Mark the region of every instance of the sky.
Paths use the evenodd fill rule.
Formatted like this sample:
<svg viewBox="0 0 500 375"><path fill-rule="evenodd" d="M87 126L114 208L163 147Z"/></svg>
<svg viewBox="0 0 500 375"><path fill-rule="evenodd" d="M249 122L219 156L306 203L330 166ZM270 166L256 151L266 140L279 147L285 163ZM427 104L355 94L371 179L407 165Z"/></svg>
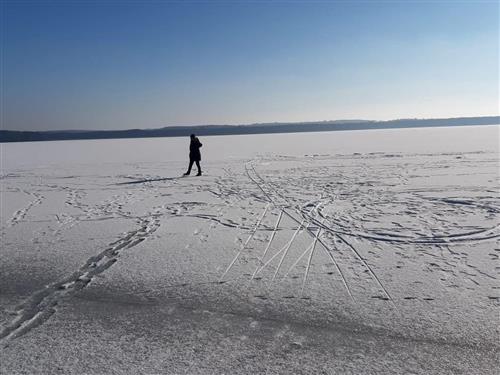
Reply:
<svg viewBox="0 0 500 375"><path fill-rule="evenodd" d="M113 1L2 1L1 5L1 128L6 130L120 129L206 124L243 124L263 122L287 122L356 119L384 120L402 118L426 118L499 115L499 1L307 1Z"/></svg>

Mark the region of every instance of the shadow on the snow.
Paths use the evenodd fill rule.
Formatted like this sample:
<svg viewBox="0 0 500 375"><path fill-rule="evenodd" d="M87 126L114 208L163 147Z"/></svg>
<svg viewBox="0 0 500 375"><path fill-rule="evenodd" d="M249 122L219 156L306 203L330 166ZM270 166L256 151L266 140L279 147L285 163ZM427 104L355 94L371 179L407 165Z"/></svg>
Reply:
<svg viewBox="0 0 500 375"><path fill-rule="evenodd" d="M122 185L137 184L150 182L167 181L174 180L182 177L165 177L167 178L148 179L137 180L126 182L117 183L116 185Z"/></svg>

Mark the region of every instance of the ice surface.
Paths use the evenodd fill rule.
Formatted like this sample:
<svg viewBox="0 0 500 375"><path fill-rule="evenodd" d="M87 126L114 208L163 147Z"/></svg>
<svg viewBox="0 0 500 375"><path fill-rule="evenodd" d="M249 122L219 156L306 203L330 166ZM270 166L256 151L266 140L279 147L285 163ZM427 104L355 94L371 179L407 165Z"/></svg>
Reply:
<svg viewBox="0 0 500 375"><path fill-rule="evenodd" d="M454 128L447 127L439 128L385 129L381 130L275 134L222 136L201 137L206 140L202 149L202 155L205 160L216 161L227 161L244 158L249 159L263 155L309 156L375 152L390 153L439 153L481 151L498 151L499 126L474 126ZM185 160L189 137L183 138L161 138L41 142L9 143L0 144L4 174L9 170L21 167L59 166L63 164L75 166L90 163L117 163L121 164L146 162L147 163L171 163Z"/></svg>
<svg viewBox="0 0 500 375"><path fill-rule="evenodd" d="M178 138L2 144L0 286L0 373L297 373L497 373L500 288L498 127L475 127L211 137L202 138L203 177L180 177L186 166L188 139Z"/></svg>

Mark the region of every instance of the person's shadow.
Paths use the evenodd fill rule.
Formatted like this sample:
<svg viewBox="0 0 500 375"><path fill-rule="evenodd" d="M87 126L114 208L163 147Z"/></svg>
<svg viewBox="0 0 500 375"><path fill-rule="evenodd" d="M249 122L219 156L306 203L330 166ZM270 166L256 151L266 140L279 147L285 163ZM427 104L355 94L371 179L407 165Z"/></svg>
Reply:
<svg viewBox="0 0 500 375"><path fill-rule="evenodd" d="M181 176L177 177L171 177L152 179L148 179L136 180L125 182L118 183L115 185L123 185L138 184L150 182L167 181L175 180L183 177Z"/></svg>

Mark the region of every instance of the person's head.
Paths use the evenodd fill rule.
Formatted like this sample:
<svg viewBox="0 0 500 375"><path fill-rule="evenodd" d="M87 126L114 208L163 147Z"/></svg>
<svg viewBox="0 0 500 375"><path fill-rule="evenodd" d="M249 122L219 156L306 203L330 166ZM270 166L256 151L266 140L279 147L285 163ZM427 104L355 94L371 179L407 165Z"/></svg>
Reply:
<svg viewBox="0 0 500 375"><path fill-rule="evenodd" d="M195 134L191 134L190 136L191 140L194 140L195 138Z"/></svg>

